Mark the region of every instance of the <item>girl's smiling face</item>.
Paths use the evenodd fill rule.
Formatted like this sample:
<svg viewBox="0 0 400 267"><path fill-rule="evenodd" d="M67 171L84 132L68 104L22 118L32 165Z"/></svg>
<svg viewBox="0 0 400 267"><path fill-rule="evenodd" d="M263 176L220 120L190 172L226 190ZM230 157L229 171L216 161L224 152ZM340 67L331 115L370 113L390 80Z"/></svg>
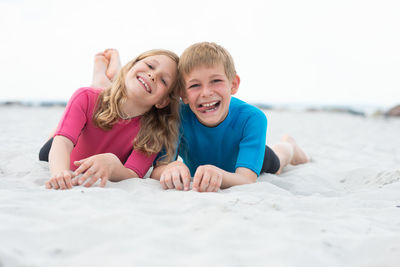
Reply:
<svg viewBox="0 0 400 267"><path fill-rule="evenodd" d="M140 100L142 105L150 106L151 107L155 105L158 109L168 105L168 95L175 80L177 75L177 64L173 59L165 55L155 55L144 58L133 65L126 75L125 81L126 91L128 99L136 99Z"/></svg>

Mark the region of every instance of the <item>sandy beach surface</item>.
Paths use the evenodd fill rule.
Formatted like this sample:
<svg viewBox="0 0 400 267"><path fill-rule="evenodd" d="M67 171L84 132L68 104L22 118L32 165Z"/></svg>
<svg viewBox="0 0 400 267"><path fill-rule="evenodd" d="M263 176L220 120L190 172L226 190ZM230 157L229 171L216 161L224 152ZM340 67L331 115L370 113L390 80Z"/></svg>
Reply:
<svg viewBox="0 0 400 267"><path fill-rule="evenodd" d="M270 145L279 141L280 136L286 133L292 134L312 158L312 163L300 166L289 166L280 176L263 174L255 184L239 186L213 193L182 192L173 190L164 191L156 180L148 179L131 179L118 183L108 183L106 188L94 187L90 188L78 187L66 191L46 190L43 183L49 178L48 164L37 161L38 151L60 118L63 107L0 107L1 142L0 165L0 266L192 266L228 266L305 266L400 267L400 119L391 119L355 116L347 114L315 112L266 111L269 122L267 141Z"/></svg>

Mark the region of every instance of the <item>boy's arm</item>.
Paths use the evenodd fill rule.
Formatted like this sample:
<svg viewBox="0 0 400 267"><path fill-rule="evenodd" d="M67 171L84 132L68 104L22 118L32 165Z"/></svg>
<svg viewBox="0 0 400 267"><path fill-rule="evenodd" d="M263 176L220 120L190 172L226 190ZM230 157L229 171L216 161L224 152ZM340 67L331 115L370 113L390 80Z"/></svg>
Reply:
<svg viewBox="0 0 400 267"><path fill-rule="evenodd" d="M221 187L222 189L237 185L247 184L251 183L255 183L257 179L257 174L255 173L251 170L247 168L241 167L240 167L236 169L235 173L233 173L227 172L227 175L223 177Z"/></svg>
<svg viewBox="0 0 400 267"><path fill-rule="evenodd" d="M194 176L193 183L193 190L200 192L215 192L222 187L222 189L237 185L247 184L256 182L257 174L249 169L242 167L236 169L235 174L221 169L213 165L203 165L198 167Z"/></svg>
<svg viewBox="0 0 400 267"><path fill-rule="evenodd" d="M184 190L186 191L190 189L190 185L191 177L189 169L183 162L179 161L175 161L168 164L160 165L154 168L150 178L152 178L160 181L161 186L165 189L171 189Z"/></svg>

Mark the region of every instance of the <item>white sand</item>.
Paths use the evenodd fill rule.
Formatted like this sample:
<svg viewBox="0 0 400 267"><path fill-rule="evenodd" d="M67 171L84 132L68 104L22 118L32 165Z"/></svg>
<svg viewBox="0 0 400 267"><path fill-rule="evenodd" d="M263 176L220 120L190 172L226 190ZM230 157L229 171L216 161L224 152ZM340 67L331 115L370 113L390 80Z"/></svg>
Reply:
<svg viewBox="0 0 400 267"><path fill-rule="evenodd" d="M365 118L342 114L266 111L269 121L268 144L274 144L284 132L292 134L314 159L310 164L289 168L280 176L262 174L258 183L235 187L215 193L163 191L158 182L151 179L132 179L118 183L109 183L105 189L97 187L89 188L79 187L66 191L45 190L43 184L49 177L48 165L37 161L37 152L58 120L63 108L38 108L4 107L0 109L1 141L0 166L0 266L208 266L325 266L380 266L400 266L400 119Z"/></svg>

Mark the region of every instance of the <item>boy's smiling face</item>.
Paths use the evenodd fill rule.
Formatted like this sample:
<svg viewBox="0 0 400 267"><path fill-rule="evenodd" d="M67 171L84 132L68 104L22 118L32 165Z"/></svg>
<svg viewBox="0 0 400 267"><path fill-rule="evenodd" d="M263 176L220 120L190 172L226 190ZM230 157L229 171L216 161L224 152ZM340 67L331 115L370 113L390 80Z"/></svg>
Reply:
<svg viewBox="0 0 400 267"><path fill-rule="evenodd" d="M227 77L222 63L211 67L203 66L196 67L189 74L184 75L185 89L185 94L182 98L184 103L189 105L191 109L202 124L209 127L214 127L221 123L226 117L229 111L229 108L231 96L237 92L240 82L239 76L235 76L231 82Z"/></svg>

